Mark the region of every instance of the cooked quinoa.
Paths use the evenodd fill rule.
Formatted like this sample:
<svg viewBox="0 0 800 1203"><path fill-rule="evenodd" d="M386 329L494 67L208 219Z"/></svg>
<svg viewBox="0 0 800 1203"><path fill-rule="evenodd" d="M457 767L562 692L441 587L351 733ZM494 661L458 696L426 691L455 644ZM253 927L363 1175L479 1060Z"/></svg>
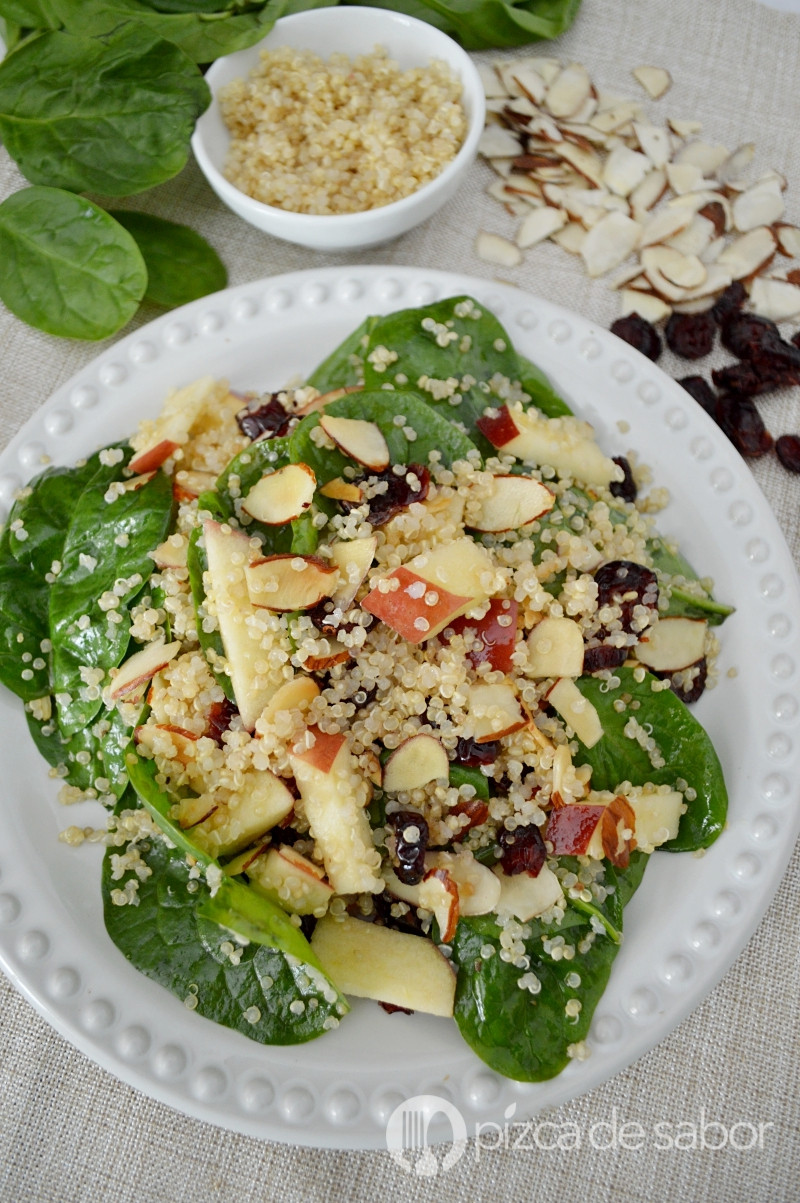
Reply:
<svg viewBox="0 0 800 1203"><path fill-rule="evenodd" d="M246 79L233 80L220 94L221 111L232 137L224 174L234 185L258 201L293 212L322 215L355 213L381 207L408 196L435 178L456 155L466 134L467 122L461 99L461 83L445 62L438 61L403 71L380 46L353 61L339 53L324 61L314 53L286 47L261 52L261 60Z"/></svg>

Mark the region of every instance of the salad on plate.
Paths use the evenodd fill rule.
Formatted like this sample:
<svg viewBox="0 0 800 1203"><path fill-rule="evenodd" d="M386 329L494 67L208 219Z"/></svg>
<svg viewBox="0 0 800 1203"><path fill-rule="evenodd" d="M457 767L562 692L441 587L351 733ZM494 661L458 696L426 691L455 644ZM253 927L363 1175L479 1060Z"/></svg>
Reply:
<svg viewBox="0 0 800 1203"><path fill-rule="evenodd" d="M128 961L200 1014L264 1044L302 1043L346 1023L351 997L455 1021L468 1045L497 1072L522 1081L544 1081L587 1053L588 1028L623 938L624 911L654 851L693 852L710 846L725 825L727 795L719 758L690 706L716 681L717 629L731 611L653 524L664 497L632 453L609 457L534 364L516 352L498 319L470 297L462 296L365 320L307 379L266 395L234 394L225 381L205 377L170 393L159 416L72 468L50 468L20 492L0 540L0 681L23 700L31 736L61 782L61 802L96 799L109 811L103 829L66 828L64 842L103 841L102 895L107 933Z"/></svg>

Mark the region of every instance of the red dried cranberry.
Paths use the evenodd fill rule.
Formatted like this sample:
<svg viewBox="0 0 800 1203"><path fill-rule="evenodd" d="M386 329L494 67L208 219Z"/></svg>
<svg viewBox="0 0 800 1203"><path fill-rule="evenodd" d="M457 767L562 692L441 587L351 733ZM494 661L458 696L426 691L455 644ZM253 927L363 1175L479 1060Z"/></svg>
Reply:
<svg viewBox="0 0 800 1203"><path fill-rule="evenodd" d="M800 348L800 329L792 336L791 341L792 345L796 346L796 347Z"/></svg>
<svg viewBox="0 0 800 1203"><path fill-rule="evenodd" d="M539 827L534 824L518 827L513 832L503 829L499 832L498 843L503 852L499 861L505 875L516 875L524 872L536 878L545 863L547 855L543 836Z"/></svg>
<svg viewBox="0 0 800 1203"><path fill-rule="evenodd" d="M612 332L655 362L660 356L662 349L661 339L652 324L636 313L631 313L614 321L610 328Z"/></svg>
<svg viewBox="0 0 800 1203"><path fill-rule="evenodd" d="M715 417L717 396L703 376L697 375L690 375L677 381L711 417Z"/></svg>
<svg viewBox="0 0 800 1203"><path fill-rule="evenodd" d="M213 703L207 717L205 735L211 738L221 747L221 735L230 728L233 718L240 713L235 704L226 698L222 701Z"/></svg>
<svg viewBox="0 0 800 1203"><path fill-rule="evenodd" d="M389 1014L400 1013L410 1015L414 1013L413 1010L397 1005L379 1001L379 1006Z"/></svg>
<svg viewBox="0 0 800 1203"><path fill-rule="evenodd" d="M478 743L473 738L458 738L453 759L455 764L467 767L478 767L495 763L500 750L500 742L492 740Z"/></svg>
<svg viewBox="0 0 800 1203"><path fill-rule="evenodd" d="M608 562L600 567L593 576L598 586L598 607L613 606L620 608L620 622L623 630L630 633L633 629L635 607L640 605L653 609L657 608L659 591L656 574L650 569L633 561L618 560Z"/></svg>
<svg viewBox="0 0 800 1203"><path fill-rule="evenodd" d="M628 502L635 502L638 492L629 461L626 456L614 456L612 461L623 469L624 477L622 481L611 482L609 488L612 495Z"/></svg>
<svg viewBox="0 0 800 1203"><path fill-rule="evenodd" d="M787 470L796 473L800 473L800 435L782 435L775 441L775 450L779 460Z"/></svg>
<svg viewBox="0 0 800 1203"><path fill-rule="evenodd" d="M252 440L262 437L272 438L285 435L291 421L291 416L276 395L272 395L267 401L254 408L249 407L239 412L236 417L237 424L244 435Z"/></svg>
<svg viewBox="0 0 800 1203"><path fill-rule="evenodd" d="M749 398L730 395L723 395L718 399L715 420L743 457L755 458L765 455L772 447L773 440L753 402Z"/></svg>
<svg viewBox="0 0 800 1203"><path fill-rule="evenodd" d="M666 341L671 350L681 357L688 359L699 359L710 353L713 347L716 328L716 324L710 310L694 314L683 314L673 313L668 320L665 330Z"/></svg>
<svg viewBox="0 0 800 1203"><path fill-rule="evenodd" d="M393 829L395 836L395 846L393 860L398 878L405 884L412 885L421 881L425 871L424 858L428 843L429 832L427 823L423 816L417 812L409 810L401 810L387 816L387 824Z"/></svg>
<svg viewBox="0 0 800 1203"><path fill-rule="evenodd" d="M722 342L736 357L753 362L763 375L777 375L788 373L794 377L794 383L800 378L800 348L781 338L777 325L770 320L754 314L738 314L725 325L722 332Z"/></svg>
<svg viewBox="0 0 800 1203"><path fill-rule="evenodd" d="M701 697L705 690L708 676L706 657L691 667L698 669L688 686L682 682L683 673L675 674L656 674L666 676L670 683L670 689L687 705L693 704Z"/></svg>
<svg viewBox="0 0 800 1203"><path fill-rule="evenodd" d="M373 527L382 526L398 513L407 508L414 502L421 502L427 497L430 484L430 473L426 466L411 463L402 474L396 474L391 467L382 472L371 474L370 480L387 481L387 490L370 498L368 502L368 520ZM353 507L347 503L341 503L346 511Z"/></svg>
<svg viewBox="0 0 800 1203"><path fill-rule="evenodd" d="M712 379L720 391L730 393L740 397L750 397L760 395L782 387L787 387L795 383L794 376L782 368L773 366L767 362L759 363L743 361L721 369L712 370Z"/></svg>
<svg viewBox="0 0 800 1203"><path fill-rule="evenodd" d="M593 646L586 647L584 651L583 672L588 674L603 670L612 670L622 665L627 657L628 649L624 647L617 647L607 643L601 643Z"/></svg>
<svg viewBox="0 0 800 1203"><path fill-rule="evenodd" d="M723 326L740 311L747 297L747 292L741 281L733 281L723 292L712 307L710 311L718 325Z"/></svg>

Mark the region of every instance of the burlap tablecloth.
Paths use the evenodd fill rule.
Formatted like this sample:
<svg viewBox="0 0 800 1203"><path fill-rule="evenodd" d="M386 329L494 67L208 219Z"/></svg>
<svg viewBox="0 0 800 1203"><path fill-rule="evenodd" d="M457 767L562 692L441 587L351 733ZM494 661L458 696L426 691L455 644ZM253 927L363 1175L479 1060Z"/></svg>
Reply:
<svg viewBox="0 0 800 1203"><path fill-rule="evenodd" d="M467 1155L446 1174L427 1180L406 1176L384 1152L320 1152L246 1138L183 1116L120 1083L58 1037L4 979L0 980L0 1199L15 1203L91 1199L151 1201L350 1200L505 1198L730 1201L791 1200L800 1194L798 1070L800 857L796 854L764 921L725 978L693 1015L654 1050L602 1087L550 1114L558 1125L571 1119L585 1136L598 1121L638 1122L651 1136L639 1150L597 1149L585 1138L574 1151L534 1149ZM788 218L800 222L800 18L743 0L586 0L573 29L551 49L561 57L585 62L597 83L611 91L637 95L630 69L645 62L669 67L675 80L662 112L702 120L707 140L733 146L753 140L760 166L780 168L788 178ZM141 206L196 227L223 252L232 285L285 271L342 263L422 264L492 278L497 271L475 256L473 241L479 227L510 233L514 223L484 194L492 173L480 163L450 208L393 244L351 256L329 256L296 248L259 234L224 210L191 163L177 179L145 196ZM0 309L0 436L4 443L51 392L98 353L96 346L56 340L32 330ZM616 300L604 283L587 281L573 257L545 245L503 277L607 326L616 314ZM659 1122L700 1124L704 1115L729 1126L741 1121L766 1125L762 1149L660 1149L652 1136ZM799 481L769 456L753 468L797 559L800 554ZM800 389L770 407L770 424L774 434L800 429ZM14 192L23 182L4 150L0 154L0 196Z"/></svg>

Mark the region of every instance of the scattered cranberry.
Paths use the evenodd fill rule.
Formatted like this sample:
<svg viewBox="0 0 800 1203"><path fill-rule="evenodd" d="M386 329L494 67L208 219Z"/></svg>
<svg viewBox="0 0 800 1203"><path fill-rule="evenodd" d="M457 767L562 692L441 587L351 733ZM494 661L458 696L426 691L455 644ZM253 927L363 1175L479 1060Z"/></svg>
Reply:
<svg viewBox="0 0 800 1203"><path fill-rule="evenodd" d="M385 492L371 497L368 502L369 513L368 520L373 527L381 526L387 523L390 519L415 502L421 502L427 497L430 484L430 473L427 467L417 464L409 464L403 474L396 474L392 468L370 475L371 480L386 481L388 486ZM348 503L341 503L346 511L352 508Z"/></svg>
<svg viewBox="0 0 800 1203"><path fill-rule="evenodd" d="M712 379L720 391L734 394L740 397L754 397L781 387L787 387L795 383L795 376L784 369L768 362L758 363L743 361L724 368L712 370Z"/></svg>
<svg viewBox="0 0 800 1203"><path fill-rule="evenodd" d="M610 328L612 332L655 362L660 356L662 349L661 339L652 324L638 314L632 313L614 321Z"/></svg>
<svg viewBox="0 0 800 1203"><path fill-rule="evenodd" d="M752 400L747 397L740 397L733 395L723 395L718 399L715 420L743 457L756 458L767 453L773 447L773 440Z"/></svg>
<svg viewBox="0 0 800 1203"><path fill-rule="evenodd" d="M236 417L237 424L244 435L252 440L262 437L272 438L285 434L291 421L291 416L276 395L272 395L266 402L254 408L249 407L239 412Z"/></svg>
<svg viewBox="0 0 800 1203"><path fill-rule="evenodd" d="M455 747L454 763L466 767L476 767L493 764L497 758L500 750L500 742L492 740L478 743L473 738L459 738Z"/></svg>
<svg viewBox="0 0 800 1203"><path fill-rule="evenodd" d="M221 737L224 732L230 729L233 718L240 714L235 704L226 698L222 701L212 704L207 717L205 735L213 739L220 747L222 743Z"/></svg>
<svg viewBox="0 0 800 1203"><path fill-rule="evenodd" d="M588 674L603 670L612 670L622 665L627 657L628 649L624 647L617 647L608 643L601 643L584 649L583 671Z"/></svg>
<svg viewBox="0 0 800 1203"><path fill-rule="evenodd" d="M620 621L623 630L630 633L633 629L635 608L641 605L654 610L658 605L658 584L656 575L651 569L632 561L618 560L608 562L600 567L594 575L598 588L598 607L613 606L620 608Z"/></svg>
<svg viewBox="0 0 800 1203"><path fill-rule="evenodd" d="M705 690L707 682L707 662L705 656L697 665L691 666L699 670L688 685L683 684L683 672L671 675L665 674L670 683L670 690L687 705L693 704L701 697Z"/></svg>
<svg viewBox="0 0 800 1203"><path fill-rule="evenodd" d="M387 816L387 823L395 832L395 847L393 860L398 878L405 884L413 885L422 880L425 871L424 860L428 842L428 825L423 816L417 812L409 810L401 810Z"/></svg>
<svg viewBox="0 0 800 1203"><path fill-rule="evenodd" d="M800 435L782 435L775 441L775 450L779 460L787 470L796 473L800 473Z"/></svg>
<svg viewBox="0 0 800 1203"><path fill-rule="evenodd" d="M379 1002L379 1006L389 1014L400 1013L410 1015L414 1013L411 1009L408 1009L401 1006L380 1001Z"/></svg>
<svg viewBox="0 0 800 1203"><path fill-rule="evenodd" d="M800 348L800 330L798 330L792 337L790 341L795 346Z"/></svg>
<svg viewBox="0 0 800 1203"><path fill-rule="evenodd" d="M716 323L709 310L694 314L683 314L673 313L668 320L665 330L666 341L671 350L681 357L688 359L699 359L710 353L713 347L716 328Z"/></svg>
<svg viewBox="0 0 800 1203"><path fill-rule="evenodd" d="M623 469L624 477L622 481L611 482L609 488L612 495L625 501L632 502L636 500L638 490L635 482L630 464L626 456L614 456L612 461Z"/></svg>
<svg viewBox="0 0 800 1203"><path fill-rule="evenodd" d="M465 815L468 819L468 823L460 829L452 838L456 841L462 840L473 827L481 826L489 818L489 806L487 801L477 798L461 799L449 810L449 814L458 816Z"/></svg>
<svg viewBox="0 0 800 1203"><path fill-rule="evenodd" d="M717 397L705 378L699 375L691 375L682 378L677 381L711 417L715 417Z"/></svg>
<svg viewBox="0 0 800 1203"><path fill-rule="evenodd" d="M539 827L534 824L518 827L513 832L503 829L499 832L498 843L503 851L499 861L505 875L516 875L524 872L536 878L545 863L547 855L543 836Z"/></svg>
<svg viewBox="0 0 800 1203"><path fill-rule="evenodd" d="M741 281L735 281L725 289L709 311L719 326L723 326L740 311L747 297L747 292Z"/></svg>

